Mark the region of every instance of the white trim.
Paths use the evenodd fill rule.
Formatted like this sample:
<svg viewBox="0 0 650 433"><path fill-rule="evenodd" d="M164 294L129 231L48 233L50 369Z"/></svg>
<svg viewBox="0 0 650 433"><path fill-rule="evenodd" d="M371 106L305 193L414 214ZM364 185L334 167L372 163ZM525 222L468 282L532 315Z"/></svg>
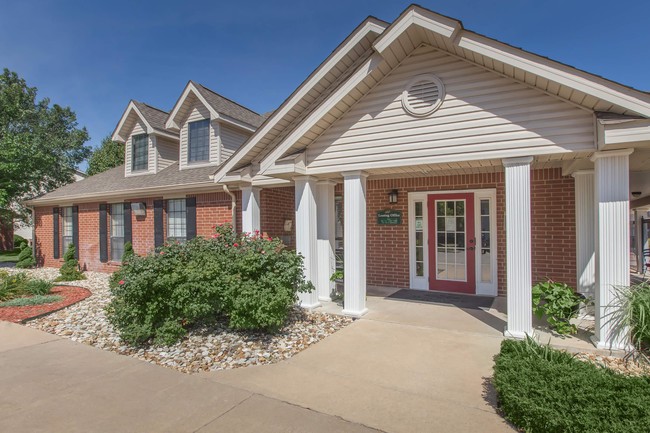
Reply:
<svg viewBox="0 0 650 433"><path fill-rule="evenodd" d="M259 140L262 138L276 126L277 122L293 109L296 103L300 101L339 61L349 54L350 50L357 45L366 37L371 33L381 34L389 25L371 17L363 23L317 68L271 116L235 154L231 156L221 169L215 173L215 182L219 182L227 173L233 169L248 152L259 144Z"/></svg>
<svg viewBox="0 0 650 433"><path fill-rule="evenodd" d="M470 193L474 195L474 205L475 235L477 240L475 252L476 256L475 265L476 271L475 294L483 296L498 296L498 266L497 262L498 250L496 200L497 193L495 188L486 188L482 189L438 190L408 192L408 208L409 254L409 285L410 289L429 291L429 235L428 230L429 223L428 206L428 195ZM488 283L481 283L480 278L480 199L490 199L490 218L491 269L492 281ZM415 204L418 200L423 202L423 214L424 222L423 231L425 247L424 252L424 276L420 277L415 275L416 266L415 261Z"/></svg>

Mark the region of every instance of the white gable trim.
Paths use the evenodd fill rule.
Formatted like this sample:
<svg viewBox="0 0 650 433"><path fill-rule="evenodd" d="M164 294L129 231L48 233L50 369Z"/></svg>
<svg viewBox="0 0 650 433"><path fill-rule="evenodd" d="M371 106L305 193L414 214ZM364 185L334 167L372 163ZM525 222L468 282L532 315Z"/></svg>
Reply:
<svg viewBox="0 0 650 433"><path fill-rule="evenodd" d="M220 116L205 99L194 85L192 82L188 82L183 92L171 111L165 124L166 129L180 130L182 125L181 121L178 117L180 109L185 105L190 94L193 94L210 113L212 119L218 119Z"/></svg>
<svg viewBox="0 0 650 433"><path fill-rule="evenodd" d="M296 103L302 99L311 89L318 82L355 46L361 41L370 33L374 33L381 34L389 25L374 19L368 19L363 25L350 36L348 41L344 43L331 54L329 58L314 71L311 76L307 78L269 119L255 133L244 146L243 146L233 155L215 175L215 182L217 182L226 176L226 174L236 166L243 156L256 146L260 139L275 127L279 120L292 110Z"/></svg>
<svg viewBox="0 0 650 433"><path fill-rule="evenodd" d="M122 130L127 120L133 111L139 117L146 127L146 131L148 134L153 132L154 130L142 114L133 101L130 101L117 126L111 137L112 140L122 143L126 142L128 140L128 136L122 135Z"/></svg>

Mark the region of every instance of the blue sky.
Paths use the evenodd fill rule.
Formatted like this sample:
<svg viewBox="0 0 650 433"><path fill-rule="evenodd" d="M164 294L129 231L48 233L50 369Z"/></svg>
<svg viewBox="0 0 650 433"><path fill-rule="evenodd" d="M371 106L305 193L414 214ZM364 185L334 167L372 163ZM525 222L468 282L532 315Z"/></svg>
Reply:
<svg viewBox="0 0 650 433"><path fill-rule="evenodd" d="M0 0L0 67L12 69L39 89L39 97L50 97L53 102L71 107L77 113L80 125L88 127L93 147L112 131L130 99L136 99L167 110L171 109L187 81L192 79L261 113L275 109L337 45L369 14L390 22L408 5L409 1L354 0L302 1L115 1L16 1ZM422 6L462 20L466 28L643 90L650 90L650 1L555 0L431 1L420 0Z"/></svg>

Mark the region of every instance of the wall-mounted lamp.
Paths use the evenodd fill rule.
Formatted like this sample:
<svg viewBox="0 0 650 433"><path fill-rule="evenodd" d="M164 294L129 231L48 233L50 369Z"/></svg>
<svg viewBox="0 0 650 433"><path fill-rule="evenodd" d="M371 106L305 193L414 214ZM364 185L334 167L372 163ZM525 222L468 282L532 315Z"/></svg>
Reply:
<svg viewBox="0 0 650 433"><path fill-rule="evenodd" d="M142 217L146 216L146 204L142 202L137 202L135 203L131 203L131 208L135 216L142 216Z"/></svg>
<svg viewBox="0 0 650 433"><path fill-rule="evenodd" d="M640 191L632 191L631 194L633 198L637 198L641 196L642 194L642 192Z"/></svg>
<svg viewBox="0 0 650 433"><path fill-rule="evenodd" d="M397 203L398 199L398 190L396 189L394 189L390 191L388 195L390 204L394 204Z"/></svg>

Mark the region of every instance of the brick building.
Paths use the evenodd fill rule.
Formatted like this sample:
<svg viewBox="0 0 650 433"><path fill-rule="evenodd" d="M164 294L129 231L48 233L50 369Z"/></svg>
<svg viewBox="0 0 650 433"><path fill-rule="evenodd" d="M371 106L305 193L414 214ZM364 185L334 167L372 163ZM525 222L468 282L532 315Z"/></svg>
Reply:
<svg viewBox="0 0 650 433"><path fill-rule="evenodd" d="M629 226L630 190L639 204L650 205L650 184L629 173L644 173L650 152L650 95L464 29L460 21L411 5L392 24L368 17L269 117L261 116L191 81L169 113L132 100L112 136L126 144L126 165L60 189L30 202L36 209L36 241L39 264L57 267L65 243L77 244L80 261L88 269L109 271L117 266L124 242L131 241L137 253L146 253L166 241L208 235L213 224L232 220L240 232L258 230L281 238L304 256L305 274L318 290L301 296L302 306L315 307L329 298L336 250L344 255L345 314L363 316L368 285L508 297L507 336L521 337L532 332L531 285L549 279L568 283L596 299L596 336L599 347L622 347L625 343L604 319L613 307L616 286L629 284Z"/></svg>

